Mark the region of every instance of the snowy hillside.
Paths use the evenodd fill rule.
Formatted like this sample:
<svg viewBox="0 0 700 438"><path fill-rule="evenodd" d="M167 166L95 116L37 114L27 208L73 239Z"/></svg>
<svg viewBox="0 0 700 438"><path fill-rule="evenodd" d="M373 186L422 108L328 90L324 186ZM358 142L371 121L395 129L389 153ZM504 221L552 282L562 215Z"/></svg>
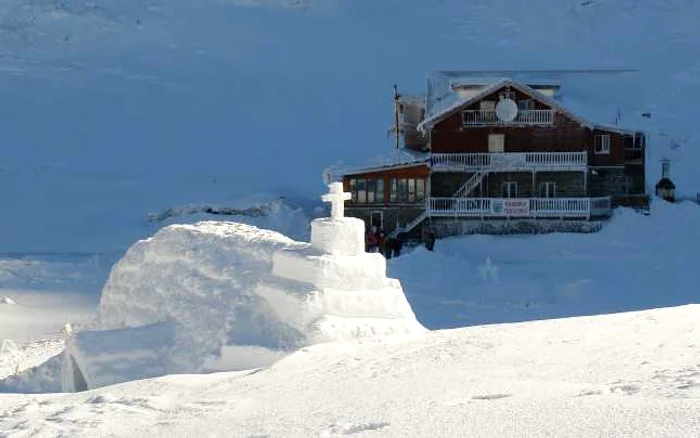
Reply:
<svg viewBox="0 0 700 438"><path fill-rule="evenodd" d="M201 436L371 436L394 437L419 436L642 436L693 437L700 428L700 349L698 345L700 308L696 305L635 313L468 328L395 338L376 338L359 342L325 344L306 348L265 369L203 376L173 376L124 384L72 395L0 396L0 435L19 436Z"/></svg>
<svg viewBox="0 0 700 438"><path fill-rule="evenodd" d="M672 172L681 194L700 192L700 171L694 164L700 157L695 102L700 101L700 63L693 54L700 52L700 3L693 0L646 1L626 0L490 0L425 2L400 0L303 0L113 1L29 2L10 0L0 2L0 115L3 122L3 155L0 170L4 214L0 220L0 252L120 252L137 239L153 232L146 224L148 215L182 205L227 202L252 191L308 198L322 190L321 170L335 162L362 163L392 147L384 135L391 122L391 85L395 82L406 92L422 92L426 71L440 69L553 69L638 68L647 110L651 111L650 182L659 174L657 159L666 153L676 160Z"/></svg>

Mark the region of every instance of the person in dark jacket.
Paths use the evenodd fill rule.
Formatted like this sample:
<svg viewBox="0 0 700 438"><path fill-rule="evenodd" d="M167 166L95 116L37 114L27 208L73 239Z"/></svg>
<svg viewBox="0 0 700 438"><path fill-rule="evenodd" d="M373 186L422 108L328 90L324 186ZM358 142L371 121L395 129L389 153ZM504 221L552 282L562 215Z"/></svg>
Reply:
<svg viewBox="0 0 700 438"><path fill-rule="evenodd" d="M393 256L396 257L400 256L403 245L404 240L405 241L406 237L406 233L398 233L397 238L393 239L391 249L393 252Z"/></svg>
<svg viewBox="0 0 700 438"><path fill-rule="evenodd" d="M429 229L428 229L424 231L423 235L423 239L425 246L428 251L433 251L436 239L436 235L434 231Z"/></svg>
<svg viewBox="0 0 700 438"><path fill-rule="evenodd" d="M395 238L389 236L384 240L384 244L382 248L381 247L381 252L385 257L387 259L391 259L392 257L392 249L394 242Z"/></svg>

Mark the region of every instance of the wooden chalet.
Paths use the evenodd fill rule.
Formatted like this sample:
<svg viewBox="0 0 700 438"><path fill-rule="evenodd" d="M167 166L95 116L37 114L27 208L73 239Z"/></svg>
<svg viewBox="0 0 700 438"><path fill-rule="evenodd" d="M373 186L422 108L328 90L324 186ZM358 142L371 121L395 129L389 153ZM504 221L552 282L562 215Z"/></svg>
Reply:
<svg viewBox="0 0 700 438"><path fill-rule="evenodd" d="M450 81L449 98L438 103L423 96L396 96L397 131L402 143L393 160L382 166L346 169L335 176L353 196L345 208L345 215L363 218L368 225L380 225L389 233L418 233L426 226L435 227L439 235L456 234L454 224L504 223L509 224L528 222L532 225L554 221L579 224L586 230L586 222L597 222L610 216L613 207L620 205L643 207L647 204L645 177L645 134L615 125L597 124L568 109L560 98L560 85L554 81L525 82L509 78Z"/></svg>

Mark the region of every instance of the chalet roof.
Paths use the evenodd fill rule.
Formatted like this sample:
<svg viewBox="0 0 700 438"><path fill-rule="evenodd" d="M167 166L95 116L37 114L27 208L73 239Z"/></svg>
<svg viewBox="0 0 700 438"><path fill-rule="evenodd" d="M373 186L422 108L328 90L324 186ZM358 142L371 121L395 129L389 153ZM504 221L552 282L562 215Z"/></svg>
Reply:
<svg viewBox="0 0 700 438"><path fill-rule="evenodd" d="M499 77L467 76L454 79L451 82L451 87L454 88L476 86L487 86L505 80L514 79L508 76ZM531 78L527 80L518 80L518 82L525 84L535 89L543 87L550 88L559 88L561 85L561 81L554 79L539 78L539 79Z"/></svg>
<svg viewBox="0 0 700 438"><path fill-rule="evenodd" d="M479 101L504 87L509 86L531 96L584 126L592 129L596 128L609 131L632 134L634 131L622 128L618 126L593 123L567 108L559 102L540 92L530 86L520 82L516 81L511 78L502 78L487 86L470 98L464 99L459 99L443 108L436 111L417 126L420 131L425 131L451 115L455 112Z"/></svg>

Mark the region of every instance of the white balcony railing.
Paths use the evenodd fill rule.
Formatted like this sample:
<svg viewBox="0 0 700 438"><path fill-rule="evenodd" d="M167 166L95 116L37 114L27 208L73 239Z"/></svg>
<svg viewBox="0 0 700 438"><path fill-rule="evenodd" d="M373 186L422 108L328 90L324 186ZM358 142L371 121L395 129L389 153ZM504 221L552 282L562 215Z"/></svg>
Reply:
<svg viewBox="0 0 700 438"><path fill-rule="evenodd" d="M526 169L553 169L560 168L564 170L585 167L587 163L587 152L544 152L522 153L431 153L431 166L434 171L453 171L501 169L507 170Z"/></svg>
<svg viewBox="0 0 700 438"><path fill-rule="evenodd" d="M554 123L554 110L519 110L515 119L511 122L504 122L498 119L495 111L491 110L466 110L462 112L462 124L468 126L479 125L502 124L519 124L542 125L548 125Z"/></svg>
<svg viewBox="0 0 700 438"><path fill-rule="evenodd" d="M611 200L609 196L604 198L428 198L427 203L428 215L438 217L442 216L453 217L498 217L521 218L585 218L607 216L611 215Z"/></svg>

